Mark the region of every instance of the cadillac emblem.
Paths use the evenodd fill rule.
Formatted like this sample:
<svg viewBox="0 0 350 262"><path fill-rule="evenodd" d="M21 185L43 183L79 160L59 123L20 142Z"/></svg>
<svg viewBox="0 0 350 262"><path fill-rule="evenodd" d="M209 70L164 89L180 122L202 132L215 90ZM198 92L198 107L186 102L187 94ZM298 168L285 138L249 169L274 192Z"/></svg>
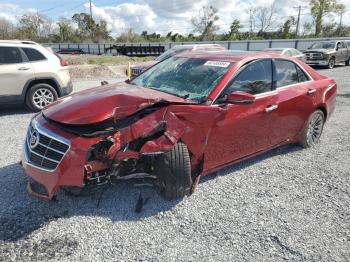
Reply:
<svg viewBox="0 0 350 262"><path fill-rule="evenodd" d="M35 130L31 133L30 140L30 146L33 150L39 143L39 134L37 130Z"/></svg>

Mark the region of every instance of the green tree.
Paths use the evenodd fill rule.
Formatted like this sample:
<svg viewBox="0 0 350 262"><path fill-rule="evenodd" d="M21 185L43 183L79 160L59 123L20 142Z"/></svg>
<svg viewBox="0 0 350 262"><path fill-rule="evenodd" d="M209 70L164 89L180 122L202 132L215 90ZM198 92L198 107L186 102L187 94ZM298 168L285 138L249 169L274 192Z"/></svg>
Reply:
<svg viewBox="0 0 350 262"><path fill-rule="evenodd" d="M59 22L57 23L59 30L59 36L60 42L76 42L77 39L75 30L72 25L70 20L69 20L65 18L61 18Z"/></svg>
<svg viewBox="0 0 350 262"><path fill-rule="evenodd" d="M213 40L214 38L215 32L220 28L214 24L215 22L219 20L219 16L217 15L218 11L215 7L211 6L204 6L197 12L199 13L194 14L192 18L191 17L191 22L194 27L194 32L199 33L200 35L200 40Z"/></svg>
<svg viewBox="0 0 350 262"><path fill-rule="evenodd" d="M230 27L230 30L228 34L228 40L238 40L240 37L240 30L242 27L240 21L237 19L235 19L232 23Z"/></svg>
<svg viewBox="0 0 350 262"><path fill-rule="evenodd" d="M311 13L315 21L316 26L315 27L315 34L317 37L321 35L322 32L323 18L329 14L338 12L342 8L342 4L338 4L337 0L312 0L310 1L311 9Z"/></svg>

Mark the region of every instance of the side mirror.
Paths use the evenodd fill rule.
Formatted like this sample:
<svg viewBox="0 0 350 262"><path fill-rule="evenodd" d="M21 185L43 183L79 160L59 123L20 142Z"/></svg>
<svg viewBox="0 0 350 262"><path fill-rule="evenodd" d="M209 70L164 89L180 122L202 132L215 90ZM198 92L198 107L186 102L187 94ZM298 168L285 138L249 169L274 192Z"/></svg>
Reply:
<svg viewBox="0 0 350 262"><path fill-rule="evenodd" d="M245 92L237 91L235 92L233 92L227 95L226 100L227 103L232 104L250 104L254 103L256 98L255 97L254 95Z"/></svg>

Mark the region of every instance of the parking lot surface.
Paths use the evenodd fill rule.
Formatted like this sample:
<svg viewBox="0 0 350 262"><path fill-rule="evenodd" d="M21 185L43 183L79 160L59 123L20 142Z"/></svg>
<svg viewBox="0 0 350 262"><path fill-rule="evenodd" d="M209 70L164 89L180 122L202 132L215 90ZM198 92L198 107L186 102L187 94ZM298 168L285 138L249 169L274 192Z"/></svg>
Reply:
<svg viewBox="0 0 350 262"><path fill-rule="evenodd" d="M323 74L333 77L338 83L337 109L325 128L321 143L317 147L305 150L293 145L282 147L222 170L215 175L204 178L193 195L181 201L164 201L154 188L136 187L130 182L117 184L84 197L75 197L62 192L56 202L46 202L30 196L26 191L27 179L18 163L26 128L32 114L22 109L2 108L0 114L0 261L96 261L100 260L183 261L203 260L208 261L350 261L350 72L349 67L338 67L332 70L320 70ZM135 206L140 193L149 199L141 213L135 213Z"/></svg>

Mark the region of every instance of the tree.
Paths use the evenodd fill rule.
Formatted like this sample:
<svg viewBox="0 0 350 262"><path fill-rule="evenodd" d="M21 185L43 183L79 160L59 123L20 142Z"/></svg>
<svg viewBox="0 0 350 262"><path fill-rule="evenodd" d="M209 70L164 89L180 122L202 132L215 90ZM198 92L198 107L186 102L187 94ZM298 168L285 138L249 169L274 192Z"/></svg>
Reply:
<svg viewBox="0 0 350 262"><path fill-rule="evenodd" d="M20 30L20 34L22 39L29 39L34 41L38 41L43 37L47 36L51 33L50 31L51 25L49 25L49 22L47 18L37 13L32 13L30 14L26 14L22 15L19 21Z"/></svg>
<svg viewBox="0 0 350 262"><path fill-rule="evenodd" d="M228 40L235 40L239 39L240 32L239 31L242 27L240 21L237 19L235 19L232 23L230 27L230 30L228 34Z"/></svg>
<svg viewBox="0 0 350 262"><path fill-rule="evenodd" d="M296 22L294 17L290 17L290 18L286 20L282 27L281 34L282 32L281 36L283 39L287 39L290 38L291 34L291 30L294 25L296 25Z"/></svg>
<svg viewBox="0 0 350 262"><path fill-rule="evenodd" d="M275 17L278 12L277 8L276 7L276 0L269 6L259 6L255 7L255 15L259 28L259 32L264 33L269 29L270 29L275 21Z"/></svg>
<svg viewBox="0 0 350 262"><path fill-rule="evenodd" d="M9 20L2 18L0 20L0 38L3 39L9 39L13 38L14 31L14 27L13 22L12 24Z"/></svg>
<svg viewBox="0 0 350 262"><path fill-rule="evenodd" d="M107 28L107 23L103 20L100 21L100 23L96 23L95 21L89 14L85 13L77 13L73 15L72 20L77 24L78 28L79 35L81 39L90 39L94 42L99 42L103 39L109 39L111 38L110 33Z"/></svg>
<svg viewBox="0 0 350 262"><path fill-rule="evenodd" d="M71 21L65 18L61 18L59 22L57 24L59 28L59 38L61 42L74 42L75 34L76 33L74 29L71 24Z"/></svg>
<svg viewBox="0 0 350 262"><path fill-rule="evenodd" d="M338 12L343 8L342 5L337 3L337 0L310 0L311 9L311 13L313 17L315 20L316 25L315 30L315 34L317 37L321 35L322 29L323 18L329 14Z"/></svg>
<svg viewBox="0 0 350 262"><path fill-rule="evenodd" d="M215 22L219 20L219 16L217 15L218 11L217 9L212 6L204 6L197 12L199 13L194 14L191 20L191 22L194 27L194 32L199 33L200 35L200 40L212 40L216 31L220 28L214 24Z"/></svg>

